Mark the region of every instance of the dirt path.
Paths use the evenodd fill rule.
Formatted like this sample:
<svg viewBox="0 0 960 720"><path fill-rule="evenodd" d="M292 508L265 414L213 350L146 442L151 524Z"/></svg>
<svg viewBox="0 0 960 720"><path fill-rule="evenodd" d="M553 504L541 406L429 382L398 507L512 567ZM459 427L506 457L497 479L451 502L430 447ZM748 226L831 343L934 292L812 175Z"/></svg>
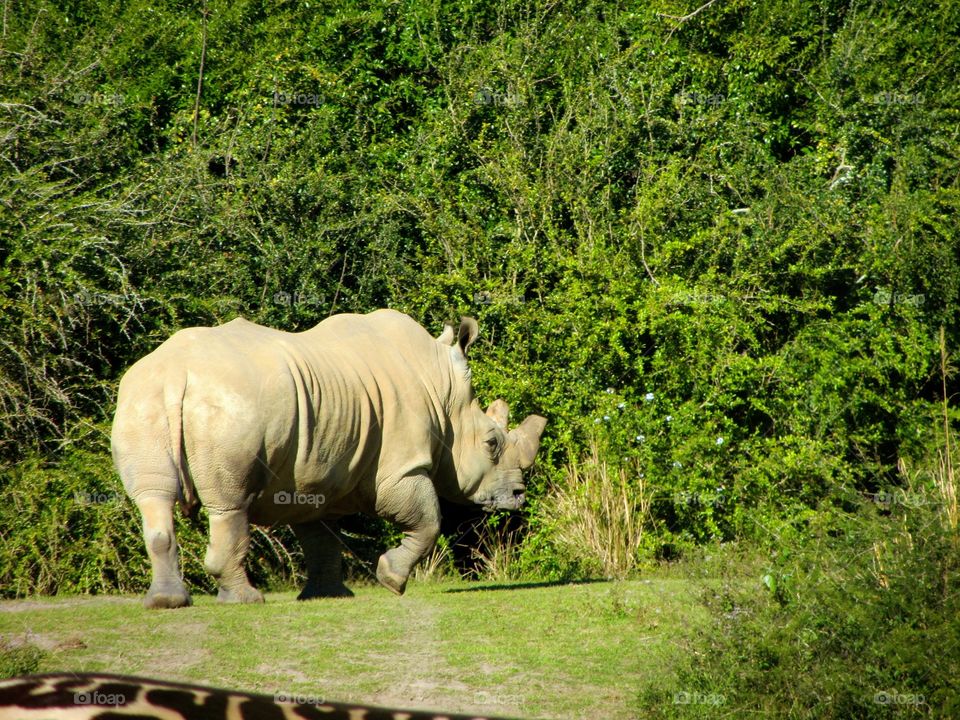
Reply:
<svg viewBox="0 0 960 720"><path fill-rule="evenodd" d="M6 600L0 601L0 613L7 613L30 612L41 610L58 609L96 605L102 605L106 603L113 603L127 605L134 605L140 602L139 598L131 597L103 596L96 596L92 597L70 597L47 600Z"/></svg>
<svg viewBox="0 0 960 720"><path fill-rule="evenodd" d="M442 638L439 628L440 612L428 601L407 597L398 603L403 615L403 625L407 630L402 648L398 648L392 660L403 668L401 678L394 686L374 695L370 701L374 704L412 708L441 706L443 697L452 692L469 693L469 686L452 679L455 670L447 664L441 651Z"/></svg>
<svg viewBox="0 0 960 720"><path fill-rule="evenodd" d="M293 592L271 594L265 606L219 606L211 596L198 596L194 608L148 613L135 596L39 598L0 602L0 644L32 645L45 652L39 668L118 672L270 694L281 692L414 710L453 711L484 716L539 718L601 717L622 720L637 717L635 705L638 688L671 681L683 650L675 638L687 637L710 620L686 581L667 578L650 581L508 588L419 585L399 599L378 588L360 587L354 599L298 603Z"/></svg>

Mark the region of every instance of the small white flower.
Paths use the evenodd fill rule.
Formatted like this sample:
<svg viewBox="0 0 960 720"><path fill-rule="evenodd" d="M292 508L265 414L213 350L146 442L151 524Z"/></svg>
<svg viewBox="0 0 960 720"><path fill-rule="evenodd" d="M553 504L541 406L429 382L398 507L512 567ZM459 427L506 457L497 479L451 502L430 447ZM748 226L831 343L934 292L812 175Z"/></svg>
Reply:
<svg viewBox="0 0 960 720"><path fill-rule="evenodd" d="M647 402L654 400L654 393L650 392L647 392L644 398Z"/></svg>
<svg viewBox="0 0 960 720"><path fill-rule="evenodd" d="M623 409L627 406L626 405L624 402L621 402L617 405L618 409Z"/></svg>
<svg viewBox="0 0 960 720"><path fill-rule="evenodd" d="M724 438L722 437L717 437L716 441L716 445L719 446L723 444L724 442Z"/></svg>
<svg viewBox="0 0 960 720"><path fill-rule="evenodd" d="M603 418L604 421L609 422L611 418L610 417L609 415L604 415Z"/></svg>
<svg viewBox="0 0 960 720"><path fill-rule="evenodd" d="M673 419L672 415L667 415L665 418L666 422L672 422Z"/></svg>
<svg viewBox="0 0 960 720"><path fill-rule="evenodd" d="M636 441L642 444L645 440L645 435L639 433L636 437Z"/></svg>
<svg viewBox="0 0 960 720"><path fill-rule="evenodd" d="M602 421L601 420L600 418L596 418L594 421L594 424L598 424Z"/></svg>
<svg viewBox="0 0 960 720"><path fill-rule="evenodd" d="M682 463L678 461L674 461L673 463L673 467L677 469L682 468Z"/></svg>
<svg viewBox="0 0 960 720"><path fill-rule="evenodd" d="M605 392L608 394L612 394L614 393L614 389L610 387L608 387Z"/></svg>

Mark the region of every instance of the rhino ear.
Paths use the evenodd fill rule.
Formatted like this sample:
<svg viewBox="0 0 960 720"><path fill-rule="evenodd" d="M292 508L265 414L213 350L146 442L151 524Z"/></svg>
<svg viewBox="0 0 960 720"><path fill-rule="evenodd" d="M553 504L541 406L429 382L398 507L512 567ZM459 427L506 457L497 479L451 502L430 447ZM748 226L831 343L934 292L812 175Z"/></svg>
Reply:
<svg viewBox="0 0 960 720"><path fill-rule="evenodd" d="M449 323L445 323L443 332L435 339L442 345L448 346L452 344L455 338L455 331L453 326Z"/></svg>
<svg viewBox="0 0 960 720"><path fill-rule="evenodd" d="M536 415L530 415L516 428L510 433L510 437L514 440L519 454L519 462L521 469L527 469L533 465L540 443L540 437L545 427L547 421L544 417Z"/></svg>
<svg viewBox="0 0 960 720"><path fill-rule="evenodd" d="M462 355L466 357L469 348L476 339L479 333L478 323L473 318L465 316L461 318L459 329L457 333L457 341Z"/></svg>
<svg viewBox="0 0 960 720"><path fill-rule="evenodd" d="M497 399L490 404L486 411L486 415L490 418L506 431L509 417L509 408L506 402L501 399Z"/></svg>

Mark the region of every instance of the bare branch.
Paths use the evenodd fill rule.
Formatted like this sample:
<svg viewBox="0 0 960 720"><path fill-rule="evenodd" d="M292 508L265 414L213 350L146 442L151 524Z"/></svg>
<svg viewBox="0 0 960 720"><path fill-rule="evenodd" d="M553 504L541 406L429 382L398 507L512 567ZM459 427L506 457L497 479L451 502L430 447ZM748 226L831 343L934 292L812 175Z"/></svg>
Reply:
<svg viewBox="0 0 960 720"><path fill-rule="evenodd" d="M196 148L197 130L200 102L202 89L207 39L207 20L208 12L206 0L204 0L202 14L202 43L200 63L198 81L193 116L192 147Z"/></svg>
<svg viewBox="0 0 960 720"><path fill-rule="evenodd" d="M704 10L714 4L718 0L710 0L700 7L688 14L683 16L675 16L662 13L657 13L657 16L668 19L674 20L680 23L686 22L694 17Z"/></svg>

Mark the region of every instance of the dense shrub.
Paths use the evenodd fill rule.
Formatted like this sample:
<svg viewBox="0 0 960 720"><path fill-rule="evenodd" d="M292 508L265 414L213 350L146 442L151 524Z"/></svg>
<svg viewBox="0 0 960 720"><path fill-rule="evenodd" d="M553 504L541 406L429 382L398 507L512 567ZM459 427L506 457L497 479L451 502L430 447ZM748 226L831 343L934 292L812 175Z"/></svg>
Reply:
<svg viewBox="0 0 960 720"><path fill-rule="evenodd" d="M143 543L140 515L113 471L109 454L102 443L92 449L68 449L54 462L31 458L6 473L3 496L8 500L0 508L0 598L33 594L56 594L64 592L144 592L150 583L150 566ZM252 583L269 590L298 587L303 581L302 555L290 529L283 527L263 528L253 526L248 566ZM215 592L213 580L202 566L208 540L206 512L202 509L196 518L187 518L175 511L175 526L183 574L191 593ZM354 582L374 582L373 567L389 539L379 521L356 519L345 528L345 574Z"/></svg>
<svg viewBox="0 0 960 720"><path fill-rule="evenodd" d="M109 489L115 481L95 438L65 460L62 443L108 420L119 374L179 327L245 317L292 331L308 327L331 313L392 305L435 329L461 313L477 316L483 334L475 352L475 382L481 398L507 397L517 417L534 410L550 418L519 558L524 571L560 577L571 564L538 501L550 486L569 484L565 469L582 460L593 437L612 473L643 473L657 539L646 550L665 558L703 541L768 537L768 522L804 518L845 488L869 492L896 480L898 460L923 458L929 449L938 328L952 348L960 338L960 268L956 242L958 63L953 41L960 5L920 7L805 0L712 3L691 17L673 1L614 3L510 1L282 4L263 0L200 3L25 0L7 8L0 56L0 426L1 492L28 483L45 488L49 521L66 521L73 538L88 532L79 511L54 513L74 487L60 479L67 465ZM57 589L125 587L109 552L85 580L66 572ZM51 590L40 567L25 560L9 588ZM2 531L22 545L39 530L12 520Z"/></svg>
<svg viewBox="0 0 960 720"><path fill-rule="evenodd" d="M956 532L945 527L942 496L921 487L905 492L878 494L856 513L824 510L808 523L779 528L781 549L771 555L767 569L748 587L726 582L704 597L716 620L710 630L689 640L691 662L677 678L675 687L641 692L640 703L651 717L710 717L731 712L734 716L759 713L772 717L811 718L954 717L960 708L960 691L956 679L960 664L960 625L958 543Z"/></svg>
<svg viewBox="0 0 960 720"><path fill-rule="evenodd" d="M43 462L33 457L8 472L3 489L6 501L0 509L0 597L12 597L34 593L55 594L66 591L96 593L114 591L143 592L150 583L150 567L143 544L139 514L112 469L109 453L100 448L94 451L76 449L64 451L56 462ZM258 561L251 564L253 579L263 586L285 586L300 580L300 560L287 532L258 529L253 533L252 550ZM192 522L176 513L176 530L184 576L193 592L212 592L213 581L202 566L207 542L204 514Z"/></svg>
<svg viewBox="0 0 960 720"><path fill-rule="evenodd" d="M46 654L43 650L29 643L12 643L4 639L0 639L0 679L33 673L37 671Z"/></svg>

